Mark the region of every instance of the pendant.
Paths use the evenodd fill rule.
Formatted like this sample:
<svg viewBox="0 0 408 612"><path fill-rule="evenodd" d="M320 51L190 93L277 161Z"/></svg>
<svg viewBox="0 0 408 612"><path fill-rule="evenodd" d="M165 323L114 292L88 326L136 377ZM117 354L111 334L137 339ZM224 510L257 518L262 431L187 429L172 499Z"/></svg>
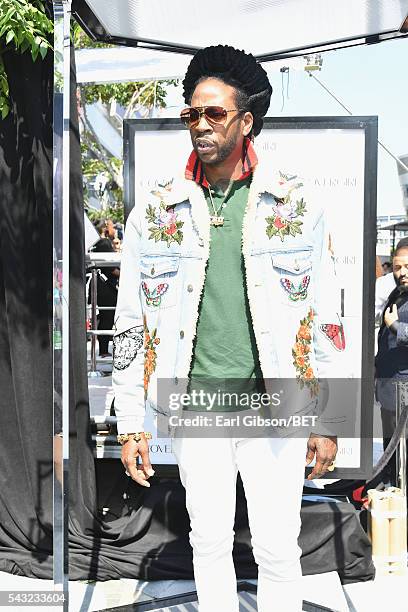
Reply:
<svg viewBox="0 0 408 612"><path fill-rule="evenodd" d="M215 215L211 215L213 216L210 216L210 225L217 226L222 226L224 223L224 217Z"/></svg>

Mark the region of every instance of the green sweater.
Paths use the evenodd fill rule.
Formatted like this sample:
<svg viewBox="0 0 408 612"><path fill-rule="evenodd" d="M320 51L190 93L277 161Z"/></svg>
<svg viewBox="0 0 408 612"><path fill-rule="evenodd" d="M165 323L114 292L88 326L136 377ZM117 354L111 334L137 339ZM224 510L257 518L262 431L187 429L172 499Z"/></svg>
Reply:
<svg viewBox="0 0 408 612"><path fill-rule="evenodd" d="M262 376L247 296L244 263L242 252L242 224L249 193L249 188L252 176L243 180L234 182L226 199L226 206L217 214L225 217L223 226L211 226L210 252L199 313L194 350L190 374L191 388L215 392L218 388L225 392L248 393L259 389ZM212 189L214 207L217 211L225 195L221 190ZM247 409L249 406L217 405L212 410L232 410ZM210 213L214 214L207 188L205 194Z"/></svg>

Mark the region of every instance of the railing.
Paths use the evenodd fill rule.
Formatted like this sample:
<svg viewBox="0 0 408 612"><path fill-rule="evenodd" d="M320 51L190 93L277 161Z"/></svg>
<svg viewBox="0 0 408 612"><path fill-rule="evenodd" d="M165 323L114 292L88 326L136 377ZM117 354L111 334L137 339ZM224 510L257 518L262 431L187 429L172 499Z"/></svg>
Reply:
<svg viewBox="0 0 408 612"><path fill-rule="evenodd" d="M91 358L90 369L88 372L88 378L97 377L103 374L96 369L96 343L98 335L109 335L113 336L113 329L107 330L103 330L97 329L97 312L103 310L115 310L115 306L99 306L97 302L97 281L98 273L105 268L114 266L120 269L121 259L121 254L109 252L105 253L101 252L93 253L87 253L85 260L87 272L91 274L90 285L91 290L90 294L91 300L89 305L87 302L87 310L90 315L87 319L91 325L90 329L87 329L87 334L91 335Z"/></svg>
<svg viewBox="0 0 408 612"><path fill-rule="evenodd" d="M407 429L405 424L401 432L398 449L396 455L396 465L397 483L401 489L404 496L406 494L407 484L407 439L406 441ZM398 381L397 385L396 404L396 423L398 423L404 410L406 411L408 403L408 383L406 382Z"/></svg>

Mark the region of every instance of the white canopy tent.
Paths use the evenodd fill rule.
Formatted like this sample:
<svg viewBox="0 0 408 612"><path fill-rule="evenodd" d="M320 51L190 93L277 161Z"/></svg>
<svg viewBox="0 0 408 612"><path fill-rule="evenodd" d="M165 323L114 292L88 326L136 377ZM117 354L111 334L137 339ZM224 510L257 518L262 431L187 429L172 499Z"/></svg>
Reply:
<svg viewBox="0 0 408 612"><path fill-rule="evenodd" d="M88 33L95 39L131 46L143 46L182 53L192 54L199 48L214 44L228 44L252 53L262 61L353 45L374 43L408 34L408 0L221 0L208 0L204 3L184 0L173 0L167 3L160 0L74 0L72 6L74 15Z"/></svg>
<svg viewBox="0 0 408 612"><path fill-rule="evenodd" d="M112 43L191 55L198 49L213 44L229 44L256 55L259 61L268 61L301 56L326 50L362 44L371 44L408 35L408 0L207 0L203 2L177 0L72 0L53 0L54 12L54 101L53 209L54 227L53 241L54 263L54 277L58 282L58 299L54 299L53 329L61 330L61 342L54 346L54 405L62 406L62 458L64 469L61 477L54 471L54 584L56 589L68 591L68 480L66 476L69 465L69 365L69 244L70 222L69 208L70 124L70 29L71 6L73 15L93 39ZM156 78L168 78L183 74L187 63L173 64L171 69L158 66L161 60L145 69ZM129 62L125 79L118 73L114 79L110 70L109 81L144 80L141 65L136 71L136 62L132 59L133 65L131 76ZM81 77L84 82L104 82L95 78ZM68 612L68 598L64 603L64 611Z"/></svg>
<svg viewBox="0 0 408 612"><path fill-rule="evenodd" d="M75 51L77 78L77 83L107 83L133 81L165 80L182 78L186 71L188 65L191 60L191 56L141 48L123 47L107 48L80 49ZM301 56L289 59L272 61L264 63L264 68L268 73L279 71L281 67L289 65L292 70L304 70L305 61Z"/></svg>
<svg viewBox="0 0 408 612"><path fill-rule="evenodd" d="M102 83L175 79L183 75L191 58L187 56L166 52L160 52L149 50L124 47L110 48L82 49L75 51L77 77L77 83Z"/></svg>

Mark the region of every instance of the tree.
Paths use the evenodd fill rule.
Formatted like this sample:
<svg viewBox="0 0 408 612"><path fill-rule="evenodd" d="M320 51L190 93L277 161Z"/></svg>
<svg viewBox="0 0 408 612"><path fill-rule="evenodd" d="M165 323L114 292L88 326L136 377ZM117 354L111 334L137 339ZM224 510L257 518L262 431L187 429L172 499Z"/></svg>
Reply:
<svg viewBox="0 0 408 612"><path fill-rule="evenodd" d="M85 205L89 207L89 190L93 179L99 174L105 175L107 183L116 203L116 207L121 211L120 215L123 219L123 171L122 161L112 156L101 143L90 122L87 113L87 105L98 103L105 107L107 117L110 117L111 123L122 137L122 123L124 118L130 118L136 114L148 117L153 108L165 108L166 86L177 85L178 80L167 80L165 81L133 82L105 84L82 84L78 89L78 96L79 116L81 127L82 164L84 180L84 187ZM115 46L104 43L97 43L89 38L76 23L72 32L75 48L105 48ZM94 210L89 216L95 217L98 213ZM105 215L108 210L104 210L98 214ZM116 112L119 106L121 112Z"/></svg>
<svg viewBox="0 0 408 612"><path fill-rule="evenodd" d="M50 39L53 29L53 23L46 13L44 3L39 0L30 1L24 0L1 0L0 7L0 112L2 119L6 118L10 110L9 89L7 76L2 59L2 54L7 50L13 49L18 52L22 53L30 51L33 61L37 61L38 57L44 59L51 46Z"/></svg>
<svg viewBox="0 0 408 612"><path fill-rule="evenodd" d="M136 112L147 117L154 107L165 108L166 86L179 84L177 80L161 81L82 85L78 89L78 107L81 132L82 164L84 183L85 205L89 200L89 187L95 176L103 174L107 178L106 183L117 205L118 215L123 217L123 188L122 161L112 156L100 142L87 116L87 104L99 103L105 106L115 128L122 134L122 119L132 117ZM11 49L21 53L30 52L34 62L43 59L52 47L51 43L54 25L48 14L45 4L40 0L0 0L0 114L3 119L10 113L9 89L7 76L2 59L2 53ZM71 37L75 48L113 47L114 45L92 41L76 22L72 22ZM121 113L114 112L119 105Z"/></svg>

